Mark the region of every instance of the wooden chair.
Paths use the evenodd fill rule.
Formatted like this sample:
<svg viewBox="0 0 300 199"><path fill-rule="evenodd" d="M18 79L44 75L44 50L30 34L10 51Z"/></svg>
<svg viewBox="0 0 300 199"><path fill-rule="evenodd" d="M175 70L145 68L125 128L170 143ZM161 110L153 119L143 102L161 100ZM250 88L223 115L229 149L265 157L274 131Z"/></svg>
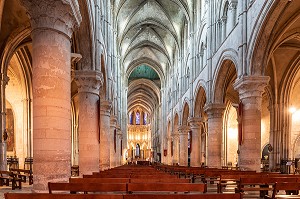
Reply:
<svg viewBox="0 0 300 199"><path fill-rule="evenodd" d="M19 178L21 178L22 182L26 182L27 177L28 178L29 184L29 185L33 184L33 176L31 171L26 169L19 169L11 168L10 171L11 171Z"/></svg>
<svg viewBox="0 0 300 199"><path fill-rule="evenodd" d="M9 186L10 183L8 182L11 182L12 188L12 190L16 190L14 189L17 188L21 189L22 185L22 179L20 178L12 172L10 171L0 171L0 186L3 186L4 183L6 186Z"/></svg>

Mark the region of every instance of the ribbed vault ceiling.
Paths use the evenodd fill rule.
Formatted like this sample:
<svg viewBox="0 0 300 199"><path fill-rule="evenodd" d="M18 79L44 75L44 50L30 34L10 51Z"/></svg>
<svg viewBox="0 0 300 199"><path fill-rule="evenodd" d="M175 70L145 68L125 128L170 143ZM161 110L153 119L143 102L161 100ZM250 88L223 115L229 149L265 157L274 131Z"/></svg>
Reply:
<svg viewBox="0 0 300 199"><path fill-rule="evenodd" d="M153 68L158 74L160 78L159 85L164 83L167 69L173 66L176 58L179 55L182 41L183 29L189 21L189 7L191 6L188 0L118 0L114 2L117 8L116 15L118 35L118 42L122 65L124 71L127 75L128 78L132 71L131 67L135 62L140 62ZM137 87L129 86L128 95L128 110L143 104L147 109L152 111L154 107L160 100L160 92L146 90L148 89L157 89L148 86L147 89L142 89L139 87L145 87L145 81L140 81L136 78L134 84ZM156 63L156 65L151 65L151 63ZM158 86L157 81L154 85ZM136 85L140 82L141 85Z"/></svg>

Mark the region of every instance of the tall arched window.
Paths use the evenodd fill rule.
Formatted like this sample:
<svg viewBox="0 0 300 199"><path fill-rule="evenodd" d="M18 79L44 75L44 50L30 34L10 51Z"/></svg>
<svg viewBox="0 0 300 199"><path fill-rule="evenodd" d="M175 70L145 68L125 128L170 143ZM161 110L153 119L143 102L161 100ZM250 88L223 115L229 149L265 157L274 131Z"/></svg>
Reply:
<svg viewBox="0 0 300 199"><path fill-rule="evenodd" d="M146 125L147 123L147 113L145 111L144 115L143 124Z"/></svg>
<svg viewBox="0 0 300 199"><path fill-rule="evenodd" d="M139 125L140 123L140 114L138 110L136 113L136 125Z"/></svg>
<svg viewBox="0 0 300 199"><path fill-rule="evenodd" d="M134 112L130 113L129 117L129 121L130 125L133 125L133 113Z"/></svg>
<svg viewBox="0 0 300 199"><path fill-rule="evenodd" d="M136 157L140 157L140 145L138 143L136 146L136 151L135 155Z"/></svg>

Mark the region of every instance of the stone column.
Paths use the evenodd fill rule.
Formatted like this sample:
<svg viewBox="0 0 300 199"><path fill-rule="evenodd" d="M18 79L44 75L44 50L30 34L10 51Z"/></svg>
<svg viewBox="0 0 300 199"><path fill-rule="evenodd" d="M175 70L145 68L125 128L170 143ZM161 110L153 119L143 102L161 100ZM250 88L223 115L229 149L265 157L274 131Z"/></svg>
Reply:
<svg viewBox="0 0 300 199"><path fill-rule="evenodd" d="M172 138L171 137L167 137L167 165L172 165L172 161L171 146Z"/></svg>
<svg viewBox="0 0 300 199"><path fill-rule="evenodd" d="M208 145L207 156L207 166L212 167L220 168L221 166L221 150L222 142L223 122L223 113L225 109L225 105L223 104L209 104L204 107L204 109L208 116L208 134L207 141Z"/></svg>
<svg viewBox="0 0 300 199"><path fill-rule="evenodd" d="M179 134L177 133L175 134L173 134L173 164L178 164L179 162Z"/></svg>
<svg viewBox="0 0 300 199"><path fill-rule="evenodd" d="M111 108L112 106L110 101L100 101L100 170L102 171L110 168L110 116Z"/></svg>
<svg viewBox="0 0 300 199"><path fill-rule="evenodd" d="M241 169L248 170L253 170L260 171L261 157L261 110L262 96L264 89L267 85L270 78L266 76L244 76L237 80L236 81L233 86L239 93L240 100L242 101L243 107L242 123L243 127L242 139L242 143L239 147L239 165Z"/></svg>
<svg viewBox="0 0 300 199"><path fill-rule="evenodd" d="M117 134L115 136L115 132L117 125L117 117L115 116L111 116L110 119L110 167L112 168L116 166L117 156L116 158L116 154L117 150L116 152L114 145L115 147L115 141L117 146L117 139L118 141Z"/></svg>
<svg viewBox="0 0 300 199"><path fill-rule="evenodd" d="M95 71L75 71L75 81L78 87L78 95L79 101L78 105L79 117L78 127L79 137L79 165L80 177L84 174L92 174L92 172L99 171L99 123L98 118L99 112L98 108L99 98L99 90L101 85L103 81L103 77L101 72Z"/></svg>
<svg viewBox="0 0 300 199"><path fill-rule="evenodd" d="M123 151L122 148L123 146L121 148L121 143L123 139L122 131L121 133L120 127L118 127L117 130L117 150L116 154L117 160L116 166L120 166L122 163L122 156L123 154L122 155ZM123 142L122 144L123 145Z"/></svg>
<svg viewBox="0 0 300 199"><path fill-rule="evenodd" d="M221 16L221 20L222 26L221 24L222 30L222 39L221 43L226 39L227 35L226 30L227 32L226 28L227 29L226 23L227 21L227 17L223 16L222 18Z"/></svg>
<svg viewBox="0 0 300 199"><path fill-rule="evenodd" d="M200 160L201 154L201 126L203 121L202 118L198 117L192 117L194 118L189 118L189 120L188 120L192 133L192 144L190 157L191 159L190 165L194 167L202 166L201 165L201 158Z"/></svg>
<svg viewBox="0 0 300 199"><path fill-rule="evenodd" d="M78 27L81 21L81 18L77 1L53 0L46 1L36 0L21 0L26 8L30 19L32 30L32 67L33 73L32 77L33 105L33 147L34 167L33 165L34 181L33 190L36 192L43 192L47 190L47 183L50 181L68 181L71 173L71 115L70 111L71 93L71 38L74 28Z"/></svg>
<svg viewBox="0 0 300 199"><path fill-rule="evenodd" d="M236 23L236 19L237 7L238 1L236 0L230 0L229 3L229 10L228 15L231 15L229 16L230 20L230 25L231 29L234 28L234 27Z"/></svg>
<svg viewBox="0 0 300 199"><path fill-rule="evenodd" d="M180 142L180 147L179 162L180 166L187 166L188 164L188 133L190 129L190 127L188 126L180 126L178 127Z"/></svg>
<svg viewBox="0 0 300 199"><path fill-rule="evenodd" d="M4 74L1 74L0 78L0 101L1 99L0 105L1 103L0 110L0 133L0 169L3 170L7 170L7 144L6 140L3 139L3 135L4 131L6 128L6 103L5 90L7 83L8 85L9 77Z"/></svg>

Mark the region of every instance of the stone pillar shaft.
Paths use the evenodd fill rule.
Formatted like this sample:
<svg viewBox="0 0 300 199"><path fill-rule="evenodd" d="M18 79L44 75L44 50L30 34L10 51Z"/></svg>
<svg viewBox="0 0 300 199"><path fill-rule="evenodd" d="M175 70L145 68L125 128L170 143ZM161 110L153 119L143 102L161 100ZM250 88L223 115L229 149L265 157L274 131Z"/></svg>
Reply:
<svg viewBox="0 0 300 199"><path fill-rule="evenodd" d="M68 181L71 173L71 136L70 132L71 126L71 108L70 104L71 100L71 76L70 72L71 64L71 45L70 41L73 30L80 25L81 18L78 5L75 1L48 0L50 1L30 0L23 0L22 2L27 10L31 21L32 33L32 49L33 53L32 60L33 65L32 67L33 73L32 77L33 105L33 149L34 163L33 167L34 179L33 191L38 192L42 192L47 190L49 181Z"/></svg>
<svg viewBox="0 0 300 199"><path fill-rule="evenodd" d="M243 113L242 120L243 128L242 143L239 147L239 164L241 169L248 170L253 170L260 171L261 157L261 112L262 94L269 80L269 77L259 76L248 76L239 78L234 84L234 89L238 90L240 99L243 104Z"/></svg>
<svg viewBox="0 0 300 199"><path fill-rule="evenodd" d="M179 133L180 143L180 149L179 162L180 166L187 166L188 164L188 133L190 129L189 126L180 126L178 129Z"/></svg>
<svg viewBox="0 0 300 199"><path fill-rule="evenodd" d="M192 133L192 145L190 157L191 159L191 166L198 167L196 166L201 166L201 158L200 160L201 154L201 128L202 118L201 118L193 117L195 118L190 118L188 122L189 122Z"/></svg>
<svg viewBox="0 0 300 199"><path fill-rule="evenodd" d="M33 149L34 165L33 169L34 177L34 190L46 190L48 181L67 181L70 176L71 139L70 134L71 125L70 114L71 89L70 70L70 41L63 35L53 31L35 30L32 35L33 43L33 76L32 80L33 90Z"/></svg>
<svg viewBox="0 0 300 199"><path fill-rule="evenodd" d="M116 158L116 153L117 151L115 149L115 141L117 146L117 133L115 136L115 132L117 125L117 120L116 116L111 116L110 121L110 167L112 168L116 166L117 156Z"/></svg>
<svg viewBox="0 0 300 199"><path fill-rule="evenodd" d="M172 139L173 138L169 137L167 139L167 163L168 165L172 165L172 161L171 146Z"/></svg>
<svg viewBox="0 0 300 199"><path fill-rule="evenodd" d="M116 148L117 146L116 151L116 159L117 157L116 162L116 166L120 166L121 164L121 160L122 156L121 147L122 134L119 126L117 129L117 141Z"/></svg>
<svg viewBox="0 0 300 199"><path fill-rule="evenodd" d="M110 120L111 102L109 101L100 101L100 170L102 171L110 168Z"/></svg>
<svg viewBox="0 0 300 199"><path fill-rule="evenodd" d="M99 113L98 107L99 101L99 89L102 83L102 75L100 72L92 71L75 71L75 80L77 84L78 88L78 93L79 99L78 110L79 124L78 128L79 136L79 165L80 177L84 174L93 174L91 173L99 171L99 127L98 123Z"/></svg>
<svg viewBox="0 0 300 199"><path fill-rule="evenodd" d="M6 84L7 86L9 79L7 75L1 74L0 79L0 98L1 102L0 109L0 169L3 170L7 170L7 144L5 140L3 138L3 133L6 128L6 103L5 92Z"/></svg>
<svg viewBox="0 0 300 199"><path fill-rule="evenodd" d="M173 137L173 164L178 164L179 162L179 134L177 133L178 134L174 134Z"/></svg>
<svg viewBox="0 0 300 199"><path fill-rule="evenodd" d="M208 115L208 134L207 141L208 145L207 156L207 166L212 167L220 168L221 166L221 150L222 142L223 122L223 113L225 109L225 105L221 104L209 104L204 107L206 112Z"/></svg>

